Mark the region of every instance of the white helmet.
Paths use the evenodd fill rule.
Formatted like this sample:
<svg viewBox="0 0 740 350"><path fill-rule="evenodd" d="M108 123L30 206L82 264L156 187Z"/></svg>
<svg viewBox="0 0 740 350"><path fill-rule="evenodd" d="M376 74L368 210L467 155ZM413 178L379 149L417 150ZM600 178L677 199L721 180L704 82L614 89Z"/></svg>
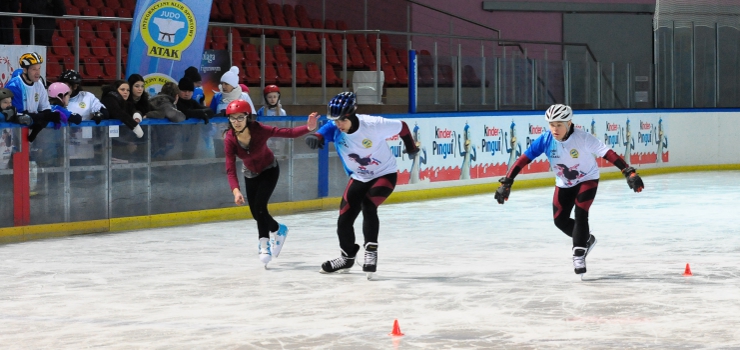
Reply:
<svg viewBox="0 0 740 350"><path fill-rule="evenodd" d="M573 115L571 107L566 105L560 104L551 105L547 110L545 114L545 118L548 122L567 121L571 120Z"/></svg>

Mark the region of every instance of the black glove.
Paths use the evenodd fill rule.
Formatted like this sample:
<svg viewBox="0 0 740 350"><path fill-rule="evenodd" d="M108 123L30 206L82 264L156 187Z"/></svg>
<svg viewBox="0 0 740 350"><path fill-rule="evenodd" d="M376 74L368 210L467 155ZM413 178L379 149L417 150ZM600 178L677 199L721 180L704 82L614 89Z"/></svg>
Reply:
<svg viewBox="0 0 740 350"><path fill-rule="evenodd" d="M15 123L28 126L32 125L33 121L29 115L21 113L19 114L14 106L11 105L8 109L2 111L6 118L6 121L10 123Z"/></svg>
<svg viewBox="0 0 740 350"><path fill-rule="evenodd" d="M82 116L81 115L76 113L72 113L68 119L68 122L78 125L80 124L82 120Z"/></svg>
<svg viewBox="0 0 740 350"><path fill-rule="evenodd" d="M501 183L500 187L496 191L494 196L499 204L504 204L505 201L508 200L509 194L510 196L511 187L515 179L504 177L497 180Z"/></svg>
<svg viewBox="0 0 740 350"><path fill-rule="evenodd" d="M103 112L102 114L99 110L98 112L94 112L92 115L92 119L98 126L100 123L103 119Z"/></svg>
<svg viewBox="0 0 740 350"><path fill-rule="evenodd" d="M306 135L305 141L308 146L312 149L323 149L323 138L316 134L311 134L307 136Z"/></svg>
<svg viewBox="0 0 740 350"><path fill-rule="evenodd" d="M640 176L636 172L636 171L633 167L629 167L622 170L623 175L626 177L629 187L635 191L633 192L641 192L644 188L644 184Z"/></svg>

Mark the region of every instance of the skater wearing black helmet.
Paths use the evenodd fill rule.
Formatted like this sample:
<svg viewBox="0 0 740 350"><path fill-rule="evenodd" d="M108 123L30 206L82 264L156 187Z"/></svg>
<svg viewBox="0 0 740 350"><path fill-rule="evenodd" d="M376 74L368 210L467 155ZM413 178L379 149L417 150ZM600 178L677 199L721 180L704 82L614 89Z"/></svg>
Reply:
<svg viewBox="0 0 740 350"><path fill-rule="evenodd" d="M525 166L543 153L547 156L551 169L556 175L556 186L553 200L554 222L559 229L572 238L573 244L572 248L574 271L582 277L586 270L586 257L597 241L590 231L588 219L589 209L596 195L599 179L599 169L594 156L602 157L619 168L627 179L629 187L636 192L641 192L644 187L643 181L633 168L628 165L622 157L617 154L596 137L580 129L573 127L571 107L560 104L554 104L546 111L545 118L549 124L549 130L535 139L527 150L517 159L504 178L498 180L501 184L495 194L495 198L500 205L508 199L514 179ZM569 215L575 206L575 220Z"/></svg>
<svg viewBox="0 0 740 350"><path fill-rule="evenodd" d="M333 121L322 126L317 133L306 137L306 144L313 149L322 148L326 142L333 142L346 171L350 177L341 201L337 229L341 253L340 257L323 263L321 267L321 273L346 272L354 265L355 258L360 248L355 242L355 234L353 225L359 213L363 213L363 226L365 257L363 268L369 279L377 268L379 221L376 209L391 195L396 185L397 177L397 164L385 139L398 135L402 138L406 151L412 159L419 150L406 123L402 121L367 115L356 114L356 95L351 92L344 92L335 96L328 104L328 118Z"/></svg>

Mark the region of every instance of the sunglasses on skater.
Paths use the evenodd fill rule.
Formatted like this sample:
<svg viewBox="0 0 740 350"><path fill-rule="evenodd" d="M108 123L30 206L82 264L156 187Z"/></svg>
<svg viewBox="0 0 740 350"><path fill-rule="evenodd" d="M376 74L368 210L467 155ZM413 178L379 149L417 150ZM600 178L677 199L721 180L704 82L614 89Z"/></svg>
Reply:
<svg viewBox="0 0 740 350"><path fill-rule="evenodd" d="M240 114L242 115L233 116L229 116L229 118L228 118L230 122L242 122L246 120L248 116L248 114Z"/></svg>

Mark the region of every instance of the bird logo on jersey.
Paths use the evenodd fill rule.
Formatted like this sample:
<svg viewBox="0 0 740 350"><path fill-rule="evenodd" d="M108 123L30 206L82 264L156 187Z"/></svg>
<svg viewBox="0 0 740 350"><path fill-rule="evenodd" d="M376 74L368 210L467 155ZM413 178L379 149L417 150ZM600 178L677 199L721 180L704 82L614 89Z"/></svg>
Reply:
<svg viewBox="0 0 740 350"><path fill-rule="evenodd" d="M358 172L363 174L372 175L374 172L367 170L367 167L373 165L379 165L382 163L378 160L374 158L369 155L365 157L360 157L357 153L352 153L348 155L350 159L359 164Z"/></svg>
<svg viewBox="0 0 740 350"><path fill-rule="evenodd" d="M557 170L556 175L566 180L566 185L572 185L574 180L578 180L586 175L585 173L577 169L579 167L579 163L571 167L570 168L563 164L556 164L555 167Z"/></svg>

